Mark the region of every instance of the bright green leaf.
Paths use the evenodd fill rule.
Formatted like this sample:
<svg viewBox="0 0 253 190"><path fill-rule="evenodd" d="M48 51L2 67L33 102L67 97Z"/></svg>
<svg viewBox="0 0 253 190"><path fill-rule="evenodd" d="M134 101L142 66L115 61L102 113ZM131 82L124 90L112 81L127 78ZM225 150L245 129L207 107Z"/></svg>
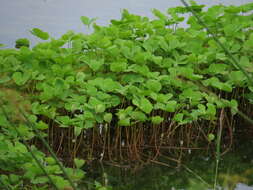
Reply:
<svg viewBox="0 0 253 190"><path fill-rule="evenodd" d="M161 123L162 121L163 123L164 118L163 118L159 116L154 116L150 118L152 119L151 120L153 124L157 125Z"/></svg>
<svg viewBox="0 0 253 190"><path fill-rule="evenodd" d="M32 34L37 37L43 40L48 40L49 38L49 34L46 32L45 32L38 28L33 28L31 31Z"/></svg>

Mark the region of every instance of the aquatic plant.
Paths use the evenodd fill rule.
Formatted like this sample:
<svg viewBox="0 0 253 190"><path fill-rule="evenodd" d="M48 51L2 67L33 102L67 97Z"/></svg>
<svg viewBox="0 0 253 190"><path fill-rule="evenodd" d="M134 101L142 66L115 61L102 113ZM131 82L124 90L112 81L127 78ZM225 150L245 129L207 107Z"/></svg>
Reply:
<svg viewBox="0 0 253 190"><path fill-rule="evenodd" d="M179 166L185 155L194 150L215 151L216 135L222 125L223 132L219 137L219 144L223 149L219 156L231 149L233 141L233 133L240 109L252 114L253 88L248 76L252 77L253 68L252 61L253 33L252 35L253 15L248 13L253 10L253 3L239 6L216 5L204 11L203 6L192 3L190 8L197 12L202 20L219 41L230 53L239 65L231 64L231 60L220 46L194 16L190 15L187 22L188 27L178 27L185 18L183 14L189 14L190 10L184 7L169 8L166 15L156 9L151 10L156 17L153 21L148 18L135 15L123 10L121 20L112 20L109 26L98 26L93 18L81 17L82 22L89 27L93 26L94 32L90 34L68 32L58 39L51 38L48 33L34 27L30 33L45 41L30 48L27 42L22 39L16 49L0 49L0 94L4 109L0 110L1 144L0 170L7 172L2 179L10 178L14 171L25 172L25 179L29 179L32 184L47 183L49 179L42 175L38 165L30 163L31 156L21 139L33 145L32 149L41 162L47 162L49 172L61 188L69 185L68 180L59 177L63 175L57 164L50 165L52 158L45 156L51 152L31 126L35 127L66 166L82 167L77 158L85 159L88 163L94 160L106 161L114 165L131 168L153 162L162 155ZM79 170L67 169L74 180L78 183L85 175ZM6 169L5 165L12 157L13 163Z"/></svg>

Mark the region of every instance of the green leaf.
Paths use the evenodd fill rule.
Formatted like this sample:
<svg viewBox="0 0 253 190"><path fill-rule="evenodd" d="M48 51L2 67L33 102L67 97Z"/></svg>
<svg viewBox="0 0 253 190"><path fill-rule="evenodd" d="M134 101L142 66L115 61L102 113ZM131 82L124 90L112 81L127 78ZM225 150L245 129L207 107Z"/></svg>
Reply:
<svg viewBox="0 0 253 190"><path fill-rule="evenodd" d="M52 175L52 178L54 182L58 188L59 189L63 189L70 186L69 182L63 178L64 177L54 175L53 177Z"/></svg>
<svg viewBox="0 0 253 190"><path fill-rule="evenodd" d="M222 74L225 74L226 72L227 67L228 69L228 65L224 64L210 64L209 68L208 69L209 72L213 74L220 74L218 73Z"/></svg>
<svg viewBox="0 0 253 190"><path fill-rule="evenodd" d="M147 120L147 116L142 112L140 111L132 111L134 112L130 112L132 113L130 114L132 119L143 122Z"/></svg>
<svg viewBox="0 0 253 190"><path fill-rule="evenodd" d="M58 78L55 78L54 82L54 86L56 91L60 91L65 90L69 88L69 85L65 83L66 82L62 79L57 77Z"/></svg>
<svg viewBox="0 0 253 190"><path fill-rule="evenodd" d="M230 71L229 80L231 81L235 84L239 86L244 84L245 83L247 78L246 77L242 71L232 71L231 73Z"/></svg>
<svg viewBox="0 0 253 190"><path fill-rule="evenodd" d="M85 163L86 162L82 159L79 159L75 158L74 161L75 165L79 170Z"/></svg>
<svg viewBox="0 0 253 190"><path fill-rule="evenodd" d="M245 41L244 45L244 49L249 50L253 48L253 33L251 33L248 40Z"/></svg>
<svg viewBox="0 0 253 190"><path fill-rule="evenodd" d="M118 125L121 126L130 126L130 118L123 118L125 119L121 119L118 121Z"/></svg>
<svg viewBox="0 0 253 190"><path fill-rule="evenodd" d="M9 122L5 116L4 114L0 114L0 126L9 126L10 123ZM0 111L0 113L1 113L1 112Z"/></svg>
<svg viewBox="0 0 253 190"><path fill-rule="evenodd" d="M15 72L12 76L12 78L16 84L20 86L25 84L29 78L29 76L27 75L25 75L20 72Z"/></svg>
<svg viewBox="0 0 253 190"><path fill-rule="evenodd" d="M146 83L147 88L153 91L158 92L161 90L162 86L160 82L156 80L148 80Z"/></svg>
<svg viewBox="0 0 253 190"><path fill-rule="evenodd" d="M95 106L95 112L97 113L101 113L105 111L106 109L105 105L103 104L99 104Z"/></svg>
<svg viewBox="0 0 253 190"><path fill-rule="evenodd" d="M31 31L32 34L37 37L43 40L48 40L49 38L49 34L46 32L45 32L38 28L33 28Z"/></svg>
<svg viewBox="0 0 253 190"><path fill-rule="evenodd" d="M208 135L208 141L210 142L214 140L215 139L215 135L211 133L209 134Z"/></svg>
<svg viewBox="0 0 253 190"><path fill-rule="evenodd" d="M175 111L177 107L176 104L177 106L177 102L173 100L169 101L168 101L165 106L165 110L168 112L175 112Z"/></svg>
<svg viewBox="0 0 253 190"><path fill-rule="evenodd" d="M84 127L85 129L89 129L94 127L94 123L96 123L92 120L86 120L85 123Z"/></svg>
<svg viewBox="0 0 253 190"><path fill-rule="evenodd" d="M27 153L28 151L25 145L19 142L15 142L14 151L17 151L21 153Z"/></svg>
<svg viewBox="0 0 253 190"><path fill-rule="evenodd" d="M39 176L31 180L31 183L34 184L44 184L48 182L48 178L44 176Z"/></svg>
<svg viewBox="0 0 253 190"><path fill-rule="evenodd" d="M16 40L15 48L28 47L30 46L30 43L28 39L24 38L19 38L21 39Z"/></svg>
<svg viewBox="0 0 253 190"><path fill-rule="evenodd" d="M89 106L90 104L92 108L93 106L93 108L98 105L103 104L103 102L102 102L96 98L94 97L90 97L89 101L88 102Z"/></svg>
<svg viewBox="0 0 253 190"><path fill-rule="evenodd" d="M230 92L232 91L232 87L229 83L225 83L221 82L220 81L217 77L213 77L204 81L202 81L205 86L208 86L209 85L224 91Z"/></svg>
<svg viewBox="0 0 253 190"><path fill-rule="evenodd" d="M61 121L59 122L65 126L71 125L72 122L70 117L68 116L58 116L55 118L59 121Z"/></svg>
<svg viewBox="0 0 253 190"><path fill-rule="evenodd" d="M148 114L152 111L153 107L153 106L150 101L146 98L142 97L139 101L139 102L137 106L143 111Z"/></svg>
<svg viewBox="0 0 253 190"><path fill-rule="evenodd" d="M48 125L42 121L40 121L36 124L36 128L42 130L48 129Z"/></svg>
<svg viewBox="0 0 253 190"><path fill-rule="evenodd" d="M9 177L11 183L14 184L18 183L20 181L20 177L22 177L14 174L10 174Z"/></svg>
<svg viewBox="0 0 253 190"><path fill-rule="evenodd" d="M153 124L157 125L161 123L162 121L163 123L164 118L163 118L159 116L154 116L150 118L152 119L151 120Z"/></svg>
<svg viewBox="0 0 253 190"><path fill-rule="evenodd" d="M241 28L241 26L239 24L231 23L232 24L228 24L224 26L224 32L226 36L234 36L239 33L238 32Z"/></svg>
<svg viewBox="0 0 253 190"><path fill-rule="evenodd" d="M144 76L147 76L150 72L149 68L147 67L149 66L144 65L140 65L134 64L130 66L129 66L127 70L125 71L130 72L128 71L138 73Z"/></svg>
<svg viewBox="0 0 253 190"><path fill-rule="evenodd" d="M97 20L97 18L91 18L91 19L85 16L81 16L80 18L83 24L89 27L91 27L89 26Z"/></svg>
<svg viewBox="0 0 253 190"><path fill-rule="evenodd" d="M102 90L106 92L112 92L121 88L121 86L119 82L115 81L113 81L113 80L109 78L110 79L104 79L99 85Z"/></svg>
<svg viewBox="0 0 253 190"><path fill-rule="evenodd" d="M253 65L251 61L250 61L248 56L242 56L240 59L239 65L240 64L246 71L250 72L253 72ZM252 46L253 48L253 45Z"/></svg>
<svg viewBox="0 0 253 190"><path fill-rule="evenodd" d="M87 112L86 110L83 114L83 117L85 121L88 120L86 121L90 120L93 120L94 118L94 114L91 112L87 110Z"/></svg>
<svg viewBox="0 0 253 190"><path fill-rule="evenodd" d="M167 19L167 16L162 13L157 9L152 9L152 12L154 15L162 20L167 21L168 17Z"/></svg>
<svg viewBox="0 0 253 190"><path fill-rule="evenodd" d="M179 40L178 40L176 36L172 35L167 37L170 39L168 39L169 41L169 49L172 50L181 46L182 45Z"/></svg>
<svg viewBox="0 0 253 190"><path fill-rule="evenodd" d="M131 73L122 75L122 82L126 83L127 84L136 83L140 83L144 82L144 78L139 74L131 74L133 73L129 74Z"/></svg>
<svg viewBox="0 0 253 190"><path fill-rule="evenodd" d="M90 19L89 18L85 16L81 16L80 18L83 24L88 26L89 24L90 26Z"/></svg>
<svg viewBox="0 0 253 190"><path fill-rule="evenodd" d="M198 104L197 108L198 106L198 112L202 115L204 115L206 113L206 109L205 105L201 104Z"/></svg>
<svg viewBox="0 0 253 190"><path fill-rule="evenodd" d="M124 61L119 61L115 62L112 62L110 65L110 70L113 72L120 72L125 71L127 67L127 63Z"/></svg>
<svg viewBox="0 0 253 190"><path fill-rule="evenodd" d="M213 116L217 115L216 114L216 106L215 105L211 103L207 103L207 114L209 114Z"/></svg>
<svg viewBox="0 0 253 190"><path fill-rule="evenodd" d="M74 129L74 133L77 138L81 133L82 131L82 128L78 126L75 126Z"/></svg>
<svg viewBox="0 0 253 190"><path fill-rule="evenodd" d="M56 162L54 158L52 157L46 157L45 160L49 165L54 165Z"/></svg>
<svg viewBox="0 0 253 190"><path fill-rule="evenodd" d="M104 63L104 60L102 59L100 60L89 60L87 63L89 66L93 71L97 71L101 68Z"/></svg>
<svg viewBox="0 0 253 190"><path fill-rule="evenodd" d="M110 113L106 113L105 115L104 113L103 119L104 117L104 121L107 121L105 122L110 123L112 119L112 114Z"/></svg>
<svg viewBox="0 0 253 190"><path fill-rule="evenodd" d="M173 121L174 120L178 122L182 122L183 120L184 114L182 113L178 113L173 117Z"/></svg>
<svg viewBox="0 0 253 190"><path fill-rule="evenodd" d="M96 87L92 85L88 84L85 84L86 86L85 85L86 89L86 93L90 96L95 96L98 91Z"/></svg>
<svg viewBox="0 0 253 190"><path fill-rule="evenodd" d="M82 83L83 83L86 76L83 72L78 72L76 75L76 81Z"/></svg>
<svg viewBox="0 0 253 190"><path fill-rule="evenodd" d="M194 104L195 102L197 103L201 100L203 96L202 92L195 90L191 88L188 88L184 90L179 96L180 100L190 99L188 100Z"/></svg>
<svg viewBox="0 0 253 190"><path fill-rule="evenodd" d="M158 94L157 99L156 97L157 102L165 103L174 96L172 95L174 94L169 93L167 94Z"/></svg>
<svg viewBox="0 0 253 190"><path fill-rule="evenodd" d="M229 106L231 107L231 111L234 116L238 111L238 102L236 100L232 99L229 104L231 104Z"/></svg>

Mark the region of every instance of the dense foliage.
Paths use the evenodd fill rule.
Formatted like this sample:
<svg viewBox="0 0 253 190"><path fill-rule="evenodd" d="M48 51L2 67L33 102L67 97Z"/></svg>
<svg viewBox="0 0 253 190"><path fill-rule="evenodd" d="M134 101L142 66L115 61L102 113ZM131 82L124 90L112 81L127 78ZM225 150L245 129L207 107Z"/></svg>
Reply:
<svg viewBox="0 0 253 190"><path fill-rule="evenodd" d="M17 42L16 49L0 49L0 89L1 105L7 113L8 117L0 109L0 165L1 177L7 186L18 189L23 185L29 188L28 184L34 188L36 184L47 184L47 178L33 160L29 152L22 142L24 140L32 144L32 150L39 160L44 163L46 170L60 188L68 186L68 182L62 177L62 172L51 157L46 156L47 152L28 123L32 123L41 133L52 147L62 159L68 162L78 157L90 160L97 159L105 159L116 162L125 159L146 161L150 158L155 159L160 153L159 149L162 145L196 147L210 143L217 128L221 109L226 109L226 125L232 126L231 122L238 109L238 101L249 104L253 103L253 88L241 70L233 66L223 50L197 21L195 17L188 14L189 10L183 7L168 8L167 15L153 8L156 19L150 20L149 18L131 14L126 9L122 13L122 18L118 20L111 20L110 26L97 26L92 18L82 17L82 22L88 26L93 25L93 34L79 34L69 31L59 39L53 39L48 33L36 28L31 31L35 36L47 41L29 48L29 41L22 39ZM253 69L253 35L252 31L253 23L253 17L250 13L253 9L253 4L238 6L227 6L219 5L211 7L206 11L202 10L204 6L194 4L190 5L199 15L224 46L230 51L239 63L252 77ZM80 169L83 163L73 169L69 168L67 170L74 182L79 183L84 176L84 172ZM186 27L179 27L184 18L184 14L189 15ZM176 158L182 156L182 152L174 151ZM22 115L21 110L26 113L27 118Z"/></svg>

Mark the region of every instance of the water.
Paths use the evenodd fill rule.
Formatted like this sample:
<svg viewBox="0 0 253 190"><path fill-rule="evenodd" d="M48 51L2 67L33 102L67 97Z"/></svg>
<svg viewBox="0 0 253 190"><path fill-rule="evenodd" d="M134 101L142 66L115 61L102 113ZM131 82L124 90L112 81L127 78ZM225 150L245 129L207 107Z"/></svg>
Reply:
<svg viewBox="0 0 253 190"><path fill-rule="evenodd" d="M215 157L206 156L203 154L199 154L189 155L188 159L184 161L184 163L180 168L167 167L166 165L158 164L152 164L134 172L125 169L121 169L107 165L101 166L92 171L96 171L90 177L101 182L108 181L108 185L112 187L113 190L136 190L134 189L143 190L198 190L213 189L215 170ZM233 151L228 153L220 160L218 180L219 188L221 190L253 190L253 140L247 139L249 140L237 144ZM159 158L161 163L171 164L163 158ZM106 173L106 180L103 176L103 173Z"/></svg>
<svg viewBox="0 0 253 190"><path fill-rule="evenodd" d="M52 37L57 38L69 30L73 30L77 32L88 32L88 29L81 24L80 16L87 16L93 18L98 17L97 23L103 25L108 24L110 20L120 18L121 10L124 8L129 9L130 12L141 15L152 17L151 10L153 7L165 12L167 8L182 5L179 0L155 0L157 1L149 0L108 0L104 1L100 0L91 0L93 1L78 0L72 1L66 0L0 0L1 5L0 8L0 24L1 28L0 33L0 43L6 44L9 47L14 47L16 38L30 38L33 44L39 41L28 32L33 28L37 27L49 32ZM220 3L225 4L232 4L237 5L253 1L251 0L243 0L239 1L235 0L196 0L196 2L207 5L208 6Z"/></svg>

